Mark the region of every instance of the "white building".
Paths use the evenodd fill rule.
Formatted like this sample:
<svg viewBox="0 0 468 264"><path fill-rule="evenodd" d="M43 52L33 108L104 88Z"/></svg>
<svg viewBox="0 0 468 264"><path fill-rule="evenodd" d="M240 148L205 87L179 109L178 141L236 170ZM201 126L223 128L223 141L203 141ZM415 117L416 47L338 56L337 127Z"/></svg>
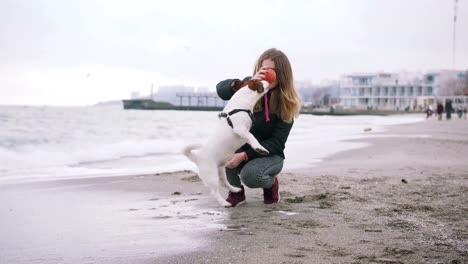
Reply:
<svg viewBox="0 0 468 264"><path fill-rule="evenodd" d="M468 96L455 96L463 94L457 94L456 90L465 84L466 73L462 71L443 70L425 73L410 73L406 72L396 73L351 74L343 76L340 82L340 105L345 108L366 109L397 110L422 110L432 105L434 108L439 100L444 104L446 99L453 99L456 103L465 105L468 104Z"/></svg>
<svg viewBox="0 0 468 264"><path fill-rule="evenodd" d="M195 88L182 85L170 85L166 86L160 86L157 93L155 95L153 100L168 102L176 105L179 104L180 100L177 96L178 93L193 93L195 90Z"/></svg>

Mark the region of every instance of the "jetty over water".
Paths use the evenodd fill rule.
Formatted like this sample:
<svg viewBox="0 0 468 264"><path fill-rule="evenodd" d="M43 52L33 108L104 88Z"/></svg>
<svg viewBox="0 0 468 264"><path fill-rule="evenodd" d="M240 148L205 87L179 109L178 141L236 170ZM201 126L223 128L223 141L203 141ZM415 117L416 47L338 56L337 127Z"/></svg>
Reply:
<svg viewBox="0 0 468 264"><path fill-rule="evenodd" d="M123 100L124 109L154 110L187 110L210 111L219 111L223 109L226 103L218 97L217 93L213 92L200 93L190 92L183 92L179 93L176 93L179 103L178 105L167 102L160 101L156 101L152 99L137 99Z"/></svg>
<svg viewBox="0 0 468 264"><path fill-rule="evenodd" d="M220 99L216 92L207 92L203 93L191 92L185 92L181 93L176 93L176 96L179 100L179 106L186 106L190 107L194 106L199 107L216 107L214 108L220 107L224 107L225 103L222 99Z"/></svg>

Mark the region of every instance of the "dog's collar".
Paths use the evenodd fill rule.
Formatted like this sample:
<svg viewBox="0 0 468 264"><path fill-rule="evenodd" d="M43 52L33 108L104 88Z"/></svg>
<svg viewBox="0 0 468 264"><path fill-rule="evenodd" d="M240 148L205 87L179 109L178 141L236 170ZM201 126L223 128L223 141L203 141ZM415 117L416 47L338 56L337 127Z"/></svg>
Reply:
<svg viewBox="0 0 468 264"><path fill-rule="evenodd" d="M230 121L230 116L231 116L239 112L244 112L248 113L250 118L251 118L252 122L256 121L255 120L253 114L251 110L243 109L235 109L227 113L223 112L222 112L217 116L220 118L226 118L228 123L231 128L233 128L233 125L231 119Z"/></svg>

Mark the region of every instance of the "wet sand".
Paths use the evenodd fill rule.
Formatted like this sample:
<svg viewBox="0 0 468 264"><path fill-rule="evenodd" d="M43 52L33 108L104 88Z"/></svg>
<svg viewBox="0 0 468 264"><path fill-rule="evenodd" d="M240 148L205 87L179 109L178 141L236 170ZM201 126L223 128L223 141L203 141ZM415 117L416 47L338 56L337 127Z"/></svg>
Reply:
<svg viewBox="0 0 468 264"><path fill-rule="evenodd" d="M353 141L369 143L368 147L342 152L327 158L315 167L284 171L279 175L282 199L281 203L267 206L263 204L261 189L247 189L247 203L241 207L228 209L220 208L192 171L167 174L41 182L37 183L0 185L0 222L0 263L468 263L468 121L456 119L450 121L430 119L422 123L394 126L382 133L367 132L365 138Z"/></svg>

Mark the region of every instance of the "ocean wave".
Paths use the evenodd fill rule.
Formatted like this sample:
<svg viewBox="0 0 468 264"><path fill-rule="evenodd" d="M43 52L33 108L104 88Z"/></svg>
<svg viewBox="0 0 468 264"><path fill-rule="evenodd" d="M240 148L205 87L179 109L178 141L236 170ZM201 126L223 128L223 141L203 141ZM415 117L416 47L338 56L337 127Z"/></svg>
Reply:
<svg viewBox="0 0 468 264"><path fill-rule="evenodd" d="M190 143L203 142L212 132L218 120L216 112L160 111L126 111L113 107L79 107L71 108L49 107L0 107L2 111L1 119L6 121L0 131L0 178L41 177L68 175L100 174L162 172L184 169L195 167L180 152L182 147ZM301 115L296 121L289 137L286 152L292 160L287 162L302 165L311 162L298 157L307 157L311 160L320 160L325 153L349 147L335 144L344 139L357 136L362 133L364 127L372 127L374 132L381 130L384 126L418 121L423 119L415 116L367 117L363 116L345 117L332 117ZM328 151L317 151L318 146L324 149L324 144L329 144ZM304 150L308 151L306 156L302 154Z"/></svg>

